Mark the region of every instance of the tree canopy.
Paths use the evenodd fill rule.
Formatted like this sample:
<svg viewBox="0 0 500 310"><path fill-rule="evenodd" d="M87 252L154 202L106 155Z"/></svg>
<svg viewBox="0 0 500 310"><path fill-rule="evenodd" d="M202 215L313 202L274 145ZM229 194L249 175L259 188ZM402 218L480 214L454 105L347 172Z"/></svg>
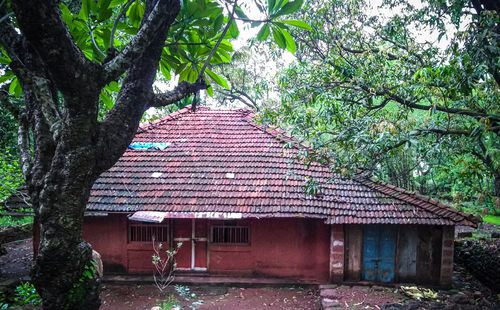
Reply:
<svg viewBox="0 0 500 310"><path fill-rule="evenodd" d="M287 128L312 146L312 157L325 160L334 159L333 168L346 174L359 172L360 168L396 185L444 198L459 200L477 198L488 207L495 208L500 194L500 112L499 107L500 84L499 5L488 1L423 1L420 7L398 1L385 0L380 7L371 7L369 0L335 1L310 0L296 17L310 24L314 30L309 32L294 31L292 35L298 44L297 62L283 72L279 81L283 94L281 104L269 107L262 115L263 120L275 122Z"/></svg>

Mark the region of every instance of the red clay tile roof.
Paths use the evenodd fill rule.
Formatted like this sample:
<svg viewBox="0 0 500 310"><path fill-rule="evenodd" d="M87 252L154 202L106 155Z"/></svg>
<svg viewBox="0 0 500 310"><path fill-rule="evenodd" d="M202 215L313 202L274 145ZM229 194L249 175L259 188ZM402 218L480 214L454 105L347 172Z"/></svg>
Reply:
<svg viewBox="0 0 500 310"><path fill-rule="evenodd" d="M387 184L368 180L355 180L335 175L326 167L316 163L312 164L308 170L305 165L292 160L299 152L297 145L284 149L285 141L294 141L281 131L266 129L252 122L252 113L248 110L220 110L201 107L195 113L187 108L141 127L132 143L143 142L171 143L165 150L127 150L118 162L98 179L94 185L88 205L89 211L132 212L141 210L152 211L185 212L237 212L249 217L285 217L298 216L324 218L327 223L350 224L421 224L444 225L476 225L473 218L426 197L410 193ZM304 180L309 177L318 182L323 195L314 197L304 195Z"/></svg>

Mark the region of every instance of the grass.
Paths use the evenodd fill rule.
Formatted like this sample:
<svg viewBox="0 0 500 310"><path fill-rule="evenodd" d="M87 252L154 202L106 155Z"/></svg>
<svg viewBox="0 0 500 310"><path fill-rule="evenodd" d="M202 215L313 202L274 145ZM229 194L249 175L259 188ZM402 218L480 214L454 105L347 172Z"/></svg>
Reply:
<svg viewBox="0 0 500 310"><path fill-rule="evenodd" d="M20 225L33 222L33 217L31 216L18 217L6 216L0 216L0 227L12 225Z"/></svg>
<svg viewBox="0 0 500 310"><path fill-rule="evenodd" d="M491 224L500 225L500 216L488 215L482 217L483 221Z"/></svg>

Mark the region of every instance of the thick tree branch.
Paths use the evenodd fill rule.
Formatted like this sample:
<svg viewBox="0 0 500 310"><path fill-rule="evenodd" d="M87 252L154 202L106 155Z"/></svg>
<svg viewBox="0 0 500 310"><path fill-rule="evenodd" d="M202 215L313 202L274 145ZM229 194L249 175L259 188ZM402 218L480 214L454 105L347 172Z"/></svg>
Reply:
<svg viewBox="0 0 500 310"><path fill-rule="evenodd" d="M29 125L28 118L26 112L23 111L18 114L18 150L20 161L21 169L26 181L31 178L31 169L33 165L33 161L31 151L31 147L29 131Z"/></svg>
<svg viewBox="0 0 500 310"><path fill-rule="evenodd" d="M36 53L31 53L27 42L23 42L23 38L17 33L11 23L4 23L0 34L0 41L5 48L12 61L10 66L23 86L29 87L35 96L37 101L40 105L41 110L55 137L58 133L58 126L60 117L57 108L57 98L54 97L53 85L47 75L45 68L41 60ZM36 63L36 68L27 68L28 63Z"/></svg>
<svg viewBox="0 0 500 310"><path fill-rule="evenodd" d="M161 107L169 105L174 103L186 97L199 91L207 88L207 83L206 85L204 78L194 83L191 83L184 81L178 84L174 89L174 90L159 94L156 94L151 102L150 101L149 107Z"/></svg>
<svg viewBox="0 0 500 310"><path fill-rule="evenodd" d="M152 88L156 75L158 66L170 26L174 21L180 9L180 3L176 0L147 0L141 29L153 20L150 16L154 12L164 17L158 21L159 27L155 26L156 30L144 43L145 45L140 47L143 51L138 58L133 60L131 67L127 70L126 75L114 106L103 121L99 124L97 141L96 145L97 159L96 172L100 173L106 170L116 162L126 149L134 135L144 112L155 98Z"/></svg>
<svg viewBox="0 0 500 310"><path fill-rule="evenodd" d="M58 5L59 1L53 0L40 1L35 4L31 1L27 0L21 0L19 1L12 1L12 7L16 15L18 23L23 33L44 61L59 89L64 93L77 93L83 88L90 87L95 83L94 79L89 77L94 75L88 73L97 72L101 69L99 65L88 60L77 46L62 19Z"/></svg>
<svg viewBox="0 0 500 310"><path fill-rule="evenodd" d="M378 96L385 96L398 103L407 107L420 110L425 110L427 111L434 108L434 106L430 105L424 105L416 103L420 100L409 100L399 96L391 91L386 89L381 89L383 90L378 90L374 93ZM454 114L464 115L479 119L482 118L487 118L495 121L496 122L500 121L500 116L469 110L454 108L444 107L439 105L435 105L435 109L437 111ZM370 92L370 89L366 86L363 85L359 87L364 91Z"/></svg>
<svg viewBox="0 0 500 310"><path fill-rule="evenodd" d="M222 89L222 92L227 98L229 100L232 102L236 100L240 101L241 102L247 106L258 111L259 111L258 103L245 92L240 90L231 89L231 90Z"/></svg>
<svg viewBox="0 0 500 310"><path fill-rule="evenodd" d="M130 68L136 59L141 56L148 47L151 40L160 29L165 26L165 21L174 19L177 15L177 10L172 10L171 2L166 0L159 0L154 7L141 26L137 34L125 47L117 56L105 64L104 67L105 75L104 73L103 85L115 80L119 77L129 68Z"/></svg>

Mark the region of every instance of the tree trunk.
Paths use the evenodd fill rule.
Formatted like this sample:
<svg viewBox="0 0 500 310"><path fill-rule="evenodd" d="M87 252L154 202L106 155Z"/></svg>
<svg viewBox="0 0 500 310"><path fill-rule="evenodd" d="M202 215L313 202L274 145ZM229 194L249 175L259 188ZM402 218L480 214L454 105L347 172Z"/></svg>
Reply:
<svg viewBox="0 0 500 310"><path fill-rule="evenodd" d="M52 162L52 168L39 195L38 217L40 224L40 241L39 250L32 273L34 283L43 300L43 309L98 309L100 305L99 292L100 279L93 269L92 260L92 250L91 245L82 240L82 226L84 212L94 178L92 174L93 168L93 160L87 156L92 152L80 149L72 152L65 156L57 152Z"/></svg>

